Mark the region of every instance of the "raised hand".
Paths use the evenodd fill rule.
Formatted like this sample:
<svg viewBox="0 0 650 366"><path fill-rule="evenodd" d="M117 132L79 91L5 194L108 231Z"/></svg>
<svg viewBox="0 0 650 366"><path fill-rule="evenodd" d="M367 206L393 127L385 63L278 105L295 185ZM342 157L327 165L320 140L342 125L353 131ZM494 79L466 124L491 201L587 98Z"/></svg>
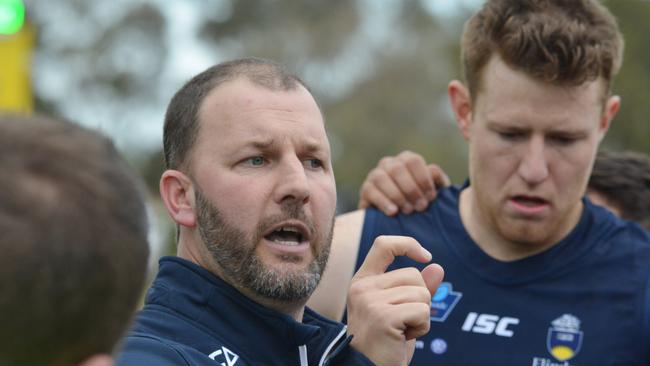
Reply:
<svg viewBox="0 0 650 366"><path fill-rule="evenodd" d="M438 264L431 264L421 271L413 267L385 272L396 256L406 256L418 262L425 263L431 261L431 254L413 238L402 236L380 236L375 241L364 262L352 279L348 297L348 333L353 335L352 347L363 353L376 364L384 366L407 365L413 355L415 338L427 333L430 325L430 307L431 299L444 275L443 269Z"/></svg>

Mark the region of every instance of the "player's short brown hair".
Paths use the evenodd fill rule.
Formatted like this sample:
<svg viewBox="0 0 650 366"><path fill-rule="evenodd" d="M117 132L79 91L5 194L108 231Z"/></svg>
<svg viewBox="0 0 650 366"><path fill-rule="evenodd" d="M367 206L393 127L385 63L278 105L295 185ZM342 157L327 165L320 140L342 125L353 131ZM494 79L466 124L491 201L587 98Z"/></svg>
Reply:
<svg viewBox="0 0 650 366"><path fill-rule="evenodd" d="M601 77L604 81L605 96L609 94L612 80L621 66L624 43L615 18L607 9L596 0L488 0L480 10L466 22L461 42L461 54L464 77L473 99L480 90L482 71L492 56L497 55L509 66L542 81L563 85L578 85Z"/></svg>

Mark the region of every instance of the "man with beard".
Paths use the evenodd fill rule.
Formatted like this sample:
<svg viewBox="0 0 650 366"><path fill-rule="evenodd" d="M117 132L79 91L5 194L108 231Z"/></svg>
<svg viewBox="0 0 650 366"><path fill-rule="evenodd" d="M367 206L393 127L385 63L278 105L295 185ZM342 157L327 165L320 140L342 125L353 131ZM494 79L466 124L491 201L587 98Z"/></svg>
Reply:
<svg viewBox="0 0 650 366"><path fill-rule="evenodd" d="M583 198L599 145L620 105L620 98L611 94L611 86L622 61L623 39L612 14L596 0L489 0L466 22L461 43L465 81L450 81L447 93L461 134L469 144L469 179L462 186L443 189L425 211L390 217L373 208L350 213L337 219L329 266L310 306L335 318L343 313L346 292L340 290L372 247L372 241L379 235L410 235L420 242L445 269L445 280L432 299L430 332L420 339L411 365L530 365L534 366L613 365L650 366L650 236L639 225L619 219L605 209ZM407 259L398 258L390 268L419 265Z"/></svg>
<svg viewBox="0 0 650 366"><path fill-rule="evenodd" d="M414 239L402 237L381 237L354 279L350 289L350 327L325 319L304 306L318 283L328 258L336 203L336 192L330 159L330 150L320 109L302 82L272 62L256 59L242 59L216 65L193 78L173 97L166 115L164 131L164 150L167 167L160 180L160 192L168 212L178 226L178 257L161 258L159 272L147 296L146 303L125 343L119 365L229 365L406 365L413 351L414 338L428 331L431 294L442 278L442 269L433 263L421 272L413 269L383 273L395 256L406 255L419 262L427 262L432 258Z"/></svg>

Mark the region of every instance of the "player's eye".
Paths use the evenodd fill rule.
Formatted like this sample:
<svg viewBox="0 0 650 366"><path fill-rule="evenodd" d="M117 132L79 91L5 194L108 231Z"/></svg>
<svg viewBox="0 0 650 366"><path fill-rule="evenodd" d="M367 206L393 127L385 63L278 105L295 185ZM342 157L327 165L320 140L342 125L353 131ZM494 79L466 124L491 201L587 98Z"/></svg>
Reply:
<svg viewBox="0 0 650 366"><path fill-rule="evenodd" d="M246 160L247 163L252 166L260 166L264 165L265 161L264 157L260 156L253 156L255 157L251 157Z"/></svg>

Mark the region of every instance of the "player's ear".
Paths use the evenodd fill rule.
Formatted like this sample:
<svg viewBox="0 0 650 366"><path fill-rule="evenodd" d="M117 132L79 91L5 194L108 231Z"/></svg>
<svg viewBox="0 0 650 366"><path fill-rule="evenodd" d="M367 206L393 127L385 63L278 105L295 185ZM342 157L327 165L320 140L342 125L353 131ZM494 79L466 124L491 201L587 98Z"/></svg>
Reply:
<svg viewBox="0 0 650 366"><path fill-rule="evenodd" d="M468 88L461 82L457 80L452 80L448 86L448 94L450 103L459 129L466 140L469 140L470 134L470 128L472 120L472 109L471 100Z"/></svg>
<svg viewBox="0 0 650 366"><path fill-rule="evenodd" d="M165 171L162 175L160 181L160 194L167 210L173 220L179 225L193 228L196 224L195 203L194 189L192 180L185 174L177 170L170 169Z"/></svg>
<svg viewBox="0 0 650 366"><path fill-rule="evenodd" d="M621 105L621 98L616 95L609 97L606 102L603 111L599 125L600 137L601 141L605 135L608 130L612 120L619 110Z"/></svg>

